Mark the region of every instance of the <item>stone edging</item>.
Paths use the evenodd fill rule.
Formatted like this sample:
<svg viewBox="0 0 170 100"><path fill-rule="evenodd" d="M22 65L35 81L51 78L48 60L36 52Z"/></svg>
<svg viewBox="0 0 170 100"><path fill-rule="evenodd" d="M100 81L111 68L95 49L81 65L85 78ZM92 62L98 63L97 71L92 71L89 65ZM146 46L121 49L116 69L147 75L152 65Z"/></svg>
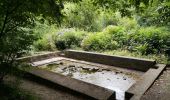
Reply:
<svg viewBox="0 0 170 100"><path fill-rule="evenodd" d="M109 89L92 84L88 83L75 79L71 78L67 76L62 75L49 71L42 69L36 68L34 68L28 71L27 72L27 73L40 78L44 79L46 81L51 82L57 85L65 87L69 89L88 96L98 100L114 100L115 98L115 91L113 91Z"/></svg>
<svg viewBox="0 0 170 100"><path fill-rule="evenodd" d="M97 53L88 52L84 51L69 50L65 50L67 51L64 51L64 55L62 56L74 59L83 60L87 61L92 62L108 65L114 66L117 67L127 68L137 70L146 72L149 68L153 67L151 68L155 68L158 66L154 66L156 63L156 61L154 60L143 59L130 57L116 56L103 54Z"/></svg>
<svg viewBox="0 0 170 100"><path fill-rule="evenodd" d="M59 52L54 52L42 54L40 54L33 56L22 57L17 59L17 61L24 62L33 62L46 59L59 56L59 54L62 52L57 51Z"/></svg>
<svg viewBox="0 0 170 100"><path fill-rule="evenodd" d="M128 100L140 100L140 99L145 92L151 87L154 82L159 76L166 67L166 65L162 64L158 64L154 65L158 67L158 69L156 69L151 68L142 76L141 80L140 80L131 86L125 93L125 98Z"/></svg>
<svg viewBox="0 0 170 100"><path fill-rule="evenodd" d="M100 64L112 65L111 66L116 65L114 66L119 65L119 64L123 66L116 66L119 67L124 67L126 68L133 67L129 69L134 69L146 72L141 78L141 80L140 80L134 84L126 91L125 96L127 100L139 100L141 97L149 88L154 82L164 69L165 69L166 65L162 64L156 64L156 62L152 60L139 59L135 58L130 58L118 56L113 56L96 53L85 52L79 51L69 50L65 51L63 52L65 53L59 52L54 52L46 54L39 55L33 56L28 57L18 58L18 61L22 61L29 62L41 60L54 57L61 56L62 56L75 59L88 61L91 62L100 63L101 61L105 62ZM96 99L115 99L115 92L111 90L98 86L88 83L65 76L55 73L46 70L38 69L34 69L26 72L35 76L43 79L47 81L55 83L56 85L60 85L67 88L80 93ZM127 65L129 64L132 66L124 66ZM125 63L121 63L122 60ZM117 61L119 63L114 63Z"/></svg>

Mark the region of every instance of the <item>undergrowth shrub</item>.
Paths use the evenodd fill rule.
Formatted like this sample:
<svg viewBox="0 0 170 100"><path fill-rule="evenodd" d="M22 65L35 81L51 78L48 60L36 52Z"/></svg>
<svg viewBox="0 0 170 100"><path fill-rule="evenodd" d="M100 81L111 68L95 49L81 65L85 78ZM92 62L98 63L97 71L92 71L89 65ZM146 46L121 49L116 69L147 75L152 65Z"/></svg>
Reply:
<svg viewBox="0 0 170 100"><path fill-rule="evenodd" d="M85 38L84 39L82 42L82 48L85 50L96 50L98 51L110 49L116 49L118 47L118 43L117 42L112 40L112 38L110 34L108 34L101 32L97 32L99 33L92 33L90 34Z"/></svg>
<svg viewBox="0 0 170 100"><path fill-rule="evenodd" d="M134 18L122 17L124 18L119 18L118 25L119 26L123 27L123 29L124 27L126 31L129 32L139 27L139 26L136 19Z"/></svg>
<svg viewBox="0 0 170 100"><path fill-rule="evenodd" d="M139 52L141 52L143 54L148 54L161 53L165 52L166 48L167 48L170 35L168 31L164 31L166 30L164 28L148 27L144 28L144 27L142 28L138 30L137 30L135 34L131 34L130 37L130 44L133 50Z"/></svg>
<svg viewBox="0 0 170 100"><path fill-rule="evenodd" d="M43 36L38 40L34 42L33 47L36 51L51 51L55 50L55 45L54 44L56 43L54 43L56 39L55 40L56 34L55 33L53 34L46 34Z"/></svg>
<svg viewBox="0 0 170 100"><path fill-rule="evenodd" d="M83 31L74 30L70 31L64 32L60 34L59 34L55 42L55 45L57 49L61 50L73 48L78 47L80 47L81 42L83 39L85 35L85 32Z"/></svg>
<svg viewBox="0 0 170 100"><path fill-rule="evenodd" d="M111 34L110 35L112 39L113 40L118 42L116 43L118 43L120 48L122 48L126 43L128 38L128 34L126 33L124 28L119 26L116 26L110 25L104 29L103 32L103 33L107 34Z"/></svg>
<svg viewBox="0 0 170 100"><path fill-rule="evenodd" d="M53 24L48 24L50 23L46 21L41 23L37 21L36 20L36 24L37 24L34 29L33 28L34 33L38 39L35 41L34 40L34 44L32 46L32 51L50 51L55 50L55 47L54 42L57 35L56 33L57 29L57 25Z"/></svg>

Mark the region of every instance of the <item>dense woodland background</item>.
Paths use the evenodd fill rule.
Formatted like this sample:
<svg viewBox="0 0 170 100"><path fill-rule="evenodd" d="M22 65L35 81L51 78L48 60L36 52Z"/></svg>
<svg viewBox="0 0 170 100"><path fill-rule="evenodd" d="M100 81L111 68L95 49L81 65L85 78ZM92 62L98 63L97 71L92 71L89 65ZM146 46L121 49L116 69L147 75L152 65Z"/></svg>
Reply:
<svg viewBox="0 0 170 100"><path fill-rule="evenodd" d="M155 59L160 62L167 63L169 51L170 39L170 4L169 0L131 0L127 1L123 0L83 0L77 1L72 2L64 1L62 3L64 6L61 11L63 16L61 19L61 23L57 24L50 23L50 22L42 18L42 16L37 17L38 21L36 19L36 25L33 30L34 34L36 34L39 39L33 43L32 48L33 52L38 51L42 51L72 49L79 49L88 51L101 52L118 55L129 56L142 57L151 59Z"/></svg>

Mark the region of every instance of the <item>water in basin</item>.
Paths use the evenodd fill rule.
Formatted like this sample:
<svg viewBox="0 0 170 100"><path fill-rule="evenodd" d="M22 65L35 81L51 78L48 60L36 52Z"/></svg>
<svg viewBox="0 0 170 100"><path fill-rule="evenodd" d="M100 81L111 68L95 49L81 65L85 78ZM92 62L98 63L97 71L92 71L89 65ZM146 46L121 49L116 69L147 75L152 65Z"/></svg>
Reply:
<svg viewBox="0 0 170 100"><path fill-rule="evenodd" d="M59 73L66 76L71 76L69 77L73 78L90 83L103 87L116 91L116 99L120 100L124 100L125 95L125 91L129 88L140 78L138 73L120 69L120 68L104 66L100 65L79 62L67 60L62 60L54 62L53 63L41 66L38 67L43 68L54 72Z"/></svg>

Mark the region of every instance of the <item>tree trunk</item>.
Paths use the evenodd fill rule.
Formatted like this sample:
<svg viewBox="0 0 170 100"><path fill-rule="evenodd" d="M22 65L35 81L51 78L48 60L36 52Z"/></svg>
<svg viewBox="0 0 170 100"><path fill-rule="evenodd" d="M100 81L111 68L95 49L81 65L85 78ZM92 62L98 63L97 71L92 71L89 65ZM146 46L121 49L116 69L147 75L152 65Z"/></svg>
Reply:
<svg viewBox="0 0 170 100"><path fill-rule="evenodd" d="M3 83L3 80L5 76L5 74L1 73L0 74L0 83Z"/></svg>

